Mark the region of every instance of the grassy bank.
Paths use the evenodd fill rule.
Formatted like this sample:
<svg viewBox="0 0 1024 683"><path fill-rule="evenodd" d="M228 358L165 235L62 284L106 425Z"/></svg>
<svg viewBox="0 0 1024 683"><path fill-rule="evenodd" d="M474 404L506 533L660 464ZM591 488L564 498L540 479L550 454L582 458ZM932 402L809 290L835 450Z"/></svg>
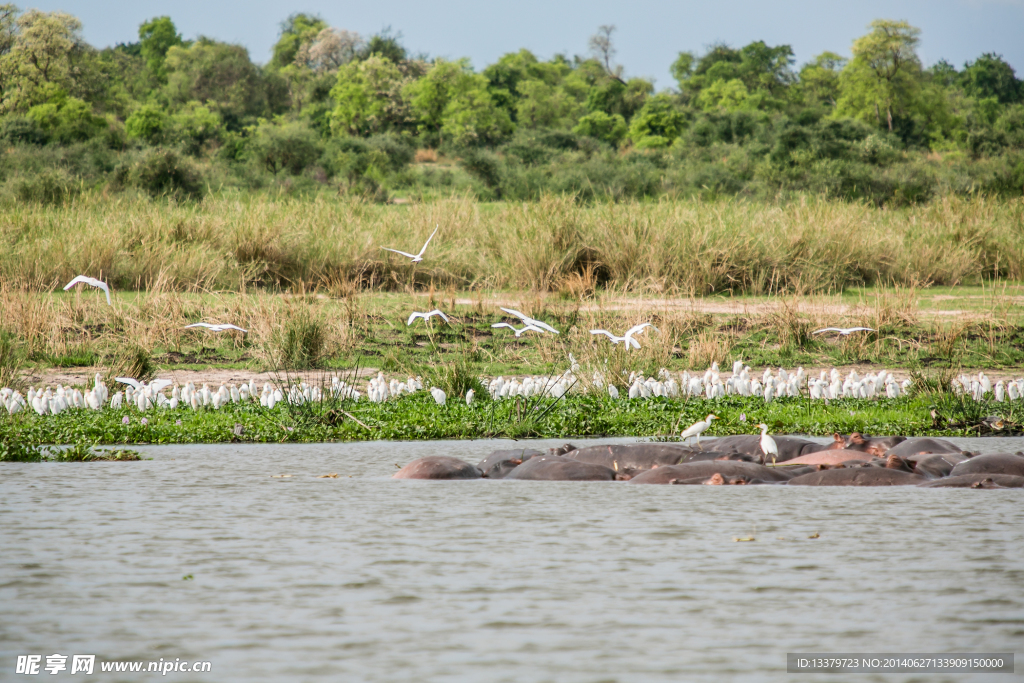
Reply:
<svg viewBox="0 0 1024 683"><path fill-rule="evenodd" d="M933 288L866 288L835 295L737 297L719 296L690 299L628 295L601 289L572 296L536 292L430 291L418 293L300 291L279 293L265 291L184 293L154 287L143 292L116 292L111 307L98 290L48 293L14 288L0 280L0 387L36 384L53 372L80 372L91 386L91 374L144 376L231 367L244 374L318 367L336 369L360 366L403 375L428 375L433 369L454 363L467 364L473 374L501 375L564 371L571 353L585 368L639 371L652 376L660 369L702 371L715 361L728 368L738 358L753 366L822 367L870 364L902 369L981 368L1012 371L1024 364L1024 321L1018 302L1024 291L1021 286ZM552 323L562 334L515 338L509 330L490 327L506 317L498 307L513 307ZM645 333L641 350L628 352L588 333L592 329L624 330L641 321L652 321L660 331ZM405 324L410 312L439 307L452 317L452 323ZM182 328L197 321L236 323L250 331L245 335ZM843 337L811 334L818 328L836 326L868 326L879 331Z"/></svg>
<svg viewBox="0 0 1024 683"><path fill-rule="evenodd" d="M455 397L442 407L425 392L380 404L365 402L300 407L280 404L270 411L253 405L233 404L217 410L158 410L141 413L133 409L93 411L68 411L59 415L42 417L26 413L0 419L0 441L17 444L148 444L245 442L268 443L344 441L379 439L396 440L462 439L495 437L512 438L570 438L592 436L670 437L712 411L721 418L706 435L719 436L759 432L754 426L763 420L776 433L796 433L826 436L834 432L917 435L978 435L974 426L938 426L931 416L935 397L926 395L877 401L838 400L827 403L791 398L766 403L761 399L730 397L709 401L659 398L615 401L601 396L572 396L556 401L552 399L478 401L469 406ZM995 411L1016 423L1021 407L1009 404L981 405L976 410L980 416Z"/></svg>
<svg viewBox="0 0 1024 683"><path fill-rule="evenodd" d="M484 289L579 293L598 287L625 292L698 295L828 292L861 285L977 284L985 279L1024 279L1024 201L946 198L903 209L881 209L862 204L815 199L778 204L738 201L678 201L577 204L569 198L548 197L534 203L481 204L464 198L404 206L381 206L348 199L278 199L268 196L214 195L199 203L177 205L158 200L88 194L60 207L26 203L14 205L0 221L0 281L39 292L55 288L81 272L106 279L116 290L197 291L241 291L253 287L313 288L338 293L351 290ZM380 249L387 246L415 252L437 224L441 228L423 263L411 267L407 260Z"/></svg>

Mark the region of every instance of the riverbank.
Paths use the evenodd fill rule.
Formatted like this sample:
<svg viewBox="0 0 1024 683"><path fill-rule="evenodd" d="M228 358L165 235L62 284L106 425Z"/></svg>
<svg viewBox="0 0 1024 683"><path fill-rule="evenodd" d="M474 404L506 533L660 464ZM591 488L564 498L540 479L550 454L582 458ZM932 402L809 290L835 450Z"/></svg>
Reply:
<svg viewBox="0 0 1024 683"><path fill-rule="evenodd" d="M932 418L936 398L927 394L896 399L812 401L805 398L781 398L766 404L762 398L730 396L716 400L653 398L615 400L595 395L570 395L557 400L549 398L465 402L456 397L439 406L427 391L379 403L326 401L295 406L282 403L269 410L256 404L229 404L219 409L157 409L141 413L134 408L66 411L58 415L41 416L26 412L0 419L0 441L27 445L50 444L91 444L114 445L226 443L306 443L340 441L506 438L572 438L606 436L633 436L667 440L711 412L720 418L705 435L756 434L759 421L768 424L772 432L828 436L835 432L929 436L973 436L990 431L976 424L951 426L946 418ZM1010 402L997 405L1008 418L1003 435L1013 434L1013 418L1021 409ZM980 402L977 414L985 415L996 406Z"/></svg>

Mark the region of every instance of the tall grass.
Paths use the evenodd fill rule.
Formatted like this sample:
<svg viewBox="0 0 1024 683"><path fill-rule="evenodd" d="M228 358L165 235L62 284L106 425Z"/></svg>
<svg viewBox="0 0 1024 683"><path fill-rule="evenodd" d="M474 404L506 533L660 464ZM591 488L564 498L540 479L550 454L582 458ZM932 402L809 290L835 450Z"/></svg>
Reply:
<svg viewBox="0 0 1024 683"><path fill-rule="evenodd" d="M401 290L410 287L500 288L539 291L561 290L572 296L587 296L599 285L633 292L700 294L728 291L735 293L824 292L862 284L916 285L969 283L994 278L1024 279L1024 200L962 199L950 196L930 204L895 210L820 199L778 205L737 200L714 202L695 200L581 205L561 196L526 204L483 204L459 198L408 206L380 206L349 199L298 199L218 195L190 205L135 197L110 199L88 192L59 205L18 204L0 218L0 281L37 291L51 289L82 273L104 278L117 290L155 288L179 291L235 290L254 285L328 287L347 282L358 288ZM436 224L442 226L423 263L415 264L380 247L417 251Z"/></svg>

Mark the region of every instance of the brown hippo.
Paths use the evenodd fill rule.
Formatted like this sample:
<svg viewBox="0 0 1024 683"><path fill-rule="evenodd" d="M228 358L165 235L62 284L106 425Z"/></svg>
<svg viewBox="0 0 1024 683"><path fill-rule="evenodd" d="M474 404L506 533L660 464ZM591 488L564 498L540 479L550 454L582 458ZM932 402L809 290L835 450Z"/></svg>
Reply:
<svg viewBox="0 0 1024 683"><path fill-rule="evenodd" d="M841 448L860 451L874 455L879 457L884 456L886 452L907 440L907 437L903 436L871 437L855 432L844 438L839 434L834 434L834 439L837 443L841 438L843 443Z"/></svg>
<svg viewBox="0 0 1024 683"><path fill-rule="evenodd" d="M563 456L540 455L532 458L512 470L504 479L509 480L583 481L614 481L618 477L613 469L596 464L582 462Z"/></svg>
<svg viewBox="0 0 1024 683"><path fill-rule="evenodd" d="M953 468L960 463L968 460L967 456L960 454L928 454L912 456L908 456L907 460L914 463L914 472L930 479L936 479L949 476Z"/></svg>
<svg viewBox="0 0 1024 683"><path fill-rule="evenodd" d="M842 449L829 449L800 456L786 461L787 466L799 464L814 465L837 465L844 462L853 461L869 461L876 456L862 451Z"/></svg>
<svg viewBox="0 0 1024 683"><path fill-rule="evenodd" d="M979 455L956 465L951 471L950 476L956 476L968 474L1005 474L1019 476L1024 476L1024 457L1015 454L1005 453L995 453L993 454Z"/></svg>
<svg viewBox="0 0 1024 683"><path fill-rule="evenodd" d="M483 475L480 469L460 459L447 456L427 456L413 461L394 474L392 478L405 479L480 479Z"/></svg>
<svg viewBox="0 0 1024 683"><path fill-rule="evenodd" d="M776 483L786 481L790 476L780 468L770 468L759 464L739 461L698 461L668 466L661 466L638 475L630 480L630 483L643 484L702 483L717 473L727 480L745 479L748 483L759 482Z"/></svg>
<svg viewBox="0 0 1024 683"><path fill-rule="evenodd" d="M787 485L828 486L891 486L914 485L926 482L924 477L896 469L890 469L882 467L856 467L852 468L837 468L822 470L799 476L789 480Z"/></svg>
<svg viewBox="0 0 1024 683"><path fill-rule="evenodd" d="M631 475L660 466L679 464L686 461L697 452L686 447L674 444L649 443L649 444L608 445L587 447L566 453L564 457L609 468L616 472Z"/></svg>
<svg viewBox="0 0 1024 683"><path fill-rule="evenodd" d="M1024 477L1005 474L976 473L943 478L918 485L922 487L939 488L983 488L987 489L996 488L1024 488Z"/></svg>
<svg viewBox="0 0 1024 683"><path fill-rule="evenodd" d="M890 448L885 454L888 455L896 455L903 457L926 454L943 454L947 453L958 454L962 453L963 449L948 441L930 438L909 438Z"/></svg>
<svg viewBox="0 0 1024 683"><path fill-rule="evenodd" d="M834 444L819 444L802 438L780 435L772 435L779 450L777 462L784 462L806 454L843 446ZM711 450L727 453L734 452L754 456L760 459L762 455L760 444L761 435L737 435L706 440Z"/></svg>
<svg viewBox="0 0 1024 683"><path fill-rule="evenodd" d="M549 455L565 455L573 451L578 450L576 446L570 443L566 443L561 446L548 448L546 454Z"/></svg>
<svg viewBox="0 0 1024 683"><path fill-rule="evenodd" d="M477 464L477 468L481 470L482 476L486 478L497 479L503 478L517 466L533 457L544 454L537 449L512 449L498 450L493 452Z"/></svg>

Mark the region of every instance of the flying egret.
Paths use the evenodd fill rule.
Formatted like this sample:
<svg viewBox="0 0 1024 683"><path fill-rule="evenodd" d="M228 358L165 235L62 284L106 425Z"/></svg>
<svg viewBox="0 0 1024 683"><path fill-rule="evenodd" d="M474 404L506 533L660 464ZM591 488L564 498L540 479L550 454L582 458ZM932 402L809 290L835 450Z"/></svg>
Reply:
<svg viewBox="0 0 1024 683"><path fill-rule="evenodd" d="M443 312L438 309L433 310L425 313L421 312L413 312L408 319L407 326L411 325L417 318L421 318L425 321L428 321L430 317L437 315L441 317L446 323L450 323L450 319Z"/></svg>
<svg viewBox="0 0 1024 683"><path fill-rule="evenodd" d="M837 332L841 335L846 336L854 332L861 331L877 331L872 328L866 327L838 328L833 327L828 327L813 332L812 334L818 334L831 331Z"/></svg>
<svg viewBox="0 0 1024 683"><path fill-rule="evenodd" d="M511 309L500 307L500 310L504 311L521 319L525 324L534 326L539 328L543 331L549 331L555 334L560 334L557 330L543 322L529 317L514 309Z"/></svg>
<svg viewBox="0 0 1024 683"><path fill-rule="evenodd" d="M237 330L247 334L247 330L238 326L231 324L220 324L198 323L193 323L184 327L183 329L195 328L200 327L210 329L211 331L218 332L226 330Z"/></svg>
<svg viewBox="0 0 1024 683"><path fill-rule="evenodd" d="M768 426L763 423L757 425L762 431L761 433L760 446L762 453L762 464L765 464L768 455L771 455L773 467L775 464L779 453L777 444L773 438L767 434Z"/></svg>
<svg viewBox="0 0 1024 683"><path fill-rule="evenodd" d="M713 420L720 419L713 414L709 414L703 421L698 421L682 432L680 436L682 441L692 437L696 437L697 446L700 447L700 435L711 426Z"/></svg>
<svg viewBox="0 0 1024 683"><path fill-rule="evenodd" d="M501 323L492 324L491 328L497 328L506 327L514 331L517 338L527 331L536 331L544 334L544 330L534 325L530 324L525 325L521 330L508 323L503 322Z"/></svg>
<svg viewBox="0 0 1024 683"><path fill-rule="evenodd" d="M614 345L625 341L627 348L634 348L639 349L640 347L639 343L634 339L625 336L619 337L606 330L600 329L590 330L591 335L597 335L602 334L607 335Z"/></svg>
<svg viewBox="0 0 1024 683"><path fill-rule="evenodd" d="M434 231L423 246L419 253L415 255L398 250L384 247L381 248L410 258L412 263L417 263L423 261L423 255L431 240L438 230L439 228L439 223Z"/></svg>
<svg viewBox="0 0 1024 683"><path fill-rule="evenodd" d="M112 305L109 288L106 283L94 278L88 277L83 275L79 275L72 280L64 287L65 292L77 284L82 283L98 288L104 291L109 305Z"/></svg>

